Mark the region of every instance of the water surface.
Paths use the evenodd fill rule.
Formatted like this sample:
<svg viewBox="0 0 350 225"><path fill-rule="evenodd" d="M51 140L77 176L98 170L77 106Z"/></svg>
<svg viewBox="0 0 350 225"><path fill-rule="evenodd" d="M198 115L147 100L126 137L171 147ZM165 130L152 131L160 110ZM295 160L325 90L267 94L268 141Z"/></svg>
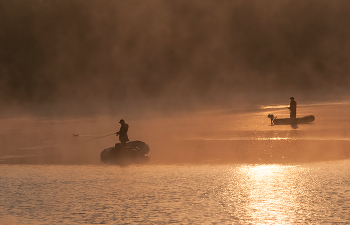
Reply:
<svg viewBox="0 0 350 225"><path fill-rule="evenodd" d="M164 165L119 167L114 165L107 166L13 165L0 165L0 187L0 216L2 224L167 224L171 223L184 224L307 224L343 223L350 222L350 160L296 165L265 164L259 165Z"/></svg>

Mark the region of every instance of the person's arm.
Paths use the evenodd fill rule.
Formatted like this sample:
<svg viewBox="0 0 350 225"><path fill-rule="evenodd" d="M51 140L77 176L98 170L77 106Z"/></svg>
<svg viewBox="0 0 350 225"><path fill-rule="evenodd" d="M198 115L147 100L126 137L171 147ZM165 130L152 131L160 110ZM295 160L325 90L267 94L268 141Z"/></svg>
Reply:
<svg viewBox="0 0 350 225"><path fill-rule="evenodd" d="M120 129L117 133L116 131L116 136L120 135L122 131L122 127L120 127Z"/></svg>

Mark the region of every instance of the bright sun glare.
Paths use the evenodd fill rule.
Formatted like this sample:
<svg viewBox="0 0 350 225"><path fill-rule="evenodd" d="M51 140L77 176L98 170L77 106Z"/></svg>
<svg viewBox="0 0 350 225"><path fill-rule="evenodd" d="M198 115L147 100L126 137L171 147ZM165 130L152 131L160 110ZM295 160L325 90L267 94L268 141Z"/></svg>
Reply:
<svg viewBox="0 0 350 225"><path fill-rule="evenodd" d="M294 187L289 185L291 181L290 175L292 170L296 169L295 166L275 165L253 165L249 166L244 166L241 168L242 176L246 177L245 182L242 187L248 196L247 207L252 224L263 224L263 221L271 221L272 224L288 224L288 221L295 215L290 215L289 210L290 207L295 207L297 204L294 193L295 192Z"/></svg>

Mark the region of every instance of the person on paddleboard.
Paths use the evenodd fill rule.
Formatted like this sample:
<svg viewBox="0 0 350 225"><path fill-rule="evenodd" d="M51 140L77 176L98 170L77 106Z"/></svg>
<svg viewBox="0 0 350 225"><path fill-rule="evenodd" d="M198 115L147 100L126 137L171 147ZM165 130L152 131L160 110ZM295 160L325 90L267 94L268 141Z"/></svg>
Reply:
<svg viewBox="0 0 350 225"><path fill-rule="evenodd" d="M290 103L290 107L288 108L290 111L290 118L291 118L295 119L296 117L296 110L297 104L295 100L294 101L294 97L289 98L291 99Z"/></svg>
<svg viewBox="0 0 350 225"><path fill-rule="evenodd" d="M122 118L119 122L121 125L119 132L116 132L116 135L119 136L119 141L120 141L122 145L124 145L129 141L127 133L128 131L129 125L125 123L125 122Z"/></svg>

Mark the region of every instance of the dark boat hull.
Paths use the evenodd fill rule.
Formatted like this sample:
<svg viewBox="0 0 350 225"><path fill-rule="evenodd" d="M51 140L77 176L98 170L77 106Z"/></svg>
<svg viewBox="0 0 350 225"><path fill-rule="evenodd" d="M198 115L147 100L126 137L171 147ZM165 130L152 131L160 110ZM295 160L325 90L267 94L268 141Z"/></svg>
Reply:
<svg viewBox="0 0 350 225"><path fill-rule="evenodd" d="M277 118L273 119L273 124L276 125L287 125L300 124L304 124L313 122L315 119L316 118L312 115L311 115L303 117L293 119L289 118L283 118L279 119Z"/></svg>
<svg viewBox="0 0 350 225"><path fill-rule="evenodd" d="M149 152L149 146L143 142L139 141L132 141L127 143L123 146L119 143L118 143L113 147L108 148L103 150L100 155L101 159L102 162L107 163L125 163L123 162L132 163L143 163L148 161L149 159L147 155Z"/></svg>

